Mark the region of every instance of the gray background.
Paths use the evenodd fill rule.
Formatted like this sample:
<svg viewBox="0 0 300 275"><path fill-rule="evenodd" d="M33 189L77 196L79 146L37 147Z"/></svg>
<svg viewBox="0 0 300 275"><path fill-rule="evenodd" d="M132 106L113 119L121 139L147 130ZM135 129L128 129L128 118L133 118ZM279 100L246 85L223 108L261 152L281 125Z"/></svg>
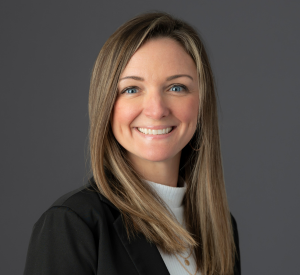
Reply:
<svg viewBox="0 0 300 275"><path fill-rule="evenodd" d="M169 1L164 0L140 1L59 1L0 1L1 54L0 110L1 114L1 243L0 247L1 255L0 274L22 274L32 227L43 212L61 195L84 184L87 176L86 152L88 123L87 106L90 74L97 55L104 42L120 25L138 13L154 9L166 11L187 21L197 28L206 43L216 80L219 96L221 141L226 184L230 208L238 223L242 261L242 271L243 275L264 274L299 274L299 197L300 193L299 180L299 60L300 41L299 36L299 2L291 1Z"/></svg>

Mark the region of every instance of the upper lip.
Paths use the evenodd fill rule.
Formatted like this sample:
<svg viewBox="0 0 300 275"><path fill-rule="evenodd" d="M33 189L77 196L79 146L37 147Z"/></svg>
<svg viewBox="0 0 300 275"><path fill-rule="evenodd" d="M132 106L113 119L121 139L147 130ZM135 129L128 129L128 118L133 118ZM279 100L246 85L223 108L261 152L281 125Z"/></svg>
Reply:
<svg viewBox="0 0 300 275"><path fill-rule="evenodd" d="M160 125L158 126L139 126L136 128L141 128L156 129L164 129L172 127L177 127L173 125Z"/></svg>

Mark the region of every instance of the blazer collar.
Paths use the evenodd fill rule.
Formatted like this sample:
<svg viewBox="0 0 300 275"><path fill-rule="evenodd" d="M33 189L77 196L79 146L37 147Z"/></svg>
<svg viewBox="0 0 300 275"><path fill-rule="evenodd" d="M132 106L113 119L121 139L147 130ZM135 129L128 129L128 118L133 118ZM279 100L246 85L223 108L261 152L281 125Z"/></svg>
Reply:
<svg viewBox="0 0 300 275"><path fill-rule="evenodd" d="M115 229L118 235L126 250L134 264L137 270L140 275L151 275L155 274L160 275L170 275L162 258L155 244L149 243L143 234L140 234L133 239L129 241L127 237L127 234L121 215L115 220L114 225Z"/></svg>
<svg viewBox="0 0 300 275"><path fill-rule="evenodd" d="M100 193L98 193L102 202L106 203L108 205L113 209L112 213L115 218L113 225L118 235L126 250L134 264L137 270L140 275L151 275L155 274L160 275L170 275L170 274L155 244L148 242L145 236L141 233L137 236L129 241L127 235L126 229L121 216L120 212L117 207L104 196ZM95 183L93 179L90 183Z"/></svg>

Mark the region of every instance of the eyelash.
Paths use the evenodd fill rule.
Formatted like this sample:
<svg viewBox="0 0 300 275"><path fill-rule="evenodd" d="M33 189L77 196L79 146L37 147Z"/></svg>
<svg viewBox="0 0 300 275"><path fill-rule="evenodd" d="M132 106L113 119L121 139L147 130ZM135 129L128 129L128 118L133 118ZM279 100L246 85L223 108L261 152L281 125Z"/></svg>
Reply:
<svg viewBox="0 0 300 275"><path fill-rule="evenodd" d="M179 87L183 88L183 91L176 92L178 93L183 92L187 92L188 90L188 89L185 85L181 84L175 84L171 87L170 88L170 89L175 87ZM138 89L138 87L136 86L132 86L128 87L122 90L121 94L125 93L127 90L132 89Z"/></svg>

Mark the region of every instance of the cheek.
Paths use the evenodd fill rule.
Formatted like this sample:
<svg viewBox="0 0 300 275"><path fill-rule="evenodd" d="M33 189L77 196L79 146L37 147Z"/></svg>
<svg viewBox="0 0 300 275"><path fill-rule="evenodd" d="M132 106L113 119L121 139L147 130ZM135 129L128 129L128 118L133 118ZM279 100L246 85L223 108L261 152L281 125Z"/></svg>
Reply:
<svg viewBox="0 0 300 275"><path fill-rule="evenodd" d="M127 103L121 100L117 100L115 103L114 108L112 114L112 118L111 120L112 124L112 128L114 132L115 135L118 135L118 131L124 131L126 127L128 128L133 121L137 115L137 109L132 106L132 104L125 104Z"/></svg>
<svg viewBox="0 0 300 275"><path fill-rule="evenodd" d="M196 125L197 121L198 112L199 106L199 99L196 97L190 97L192 98L187 98L185 101L180 103L179 108L175 108L178 110L177 114L177 118L178 116L182 122L194 124Z"/></svg>

